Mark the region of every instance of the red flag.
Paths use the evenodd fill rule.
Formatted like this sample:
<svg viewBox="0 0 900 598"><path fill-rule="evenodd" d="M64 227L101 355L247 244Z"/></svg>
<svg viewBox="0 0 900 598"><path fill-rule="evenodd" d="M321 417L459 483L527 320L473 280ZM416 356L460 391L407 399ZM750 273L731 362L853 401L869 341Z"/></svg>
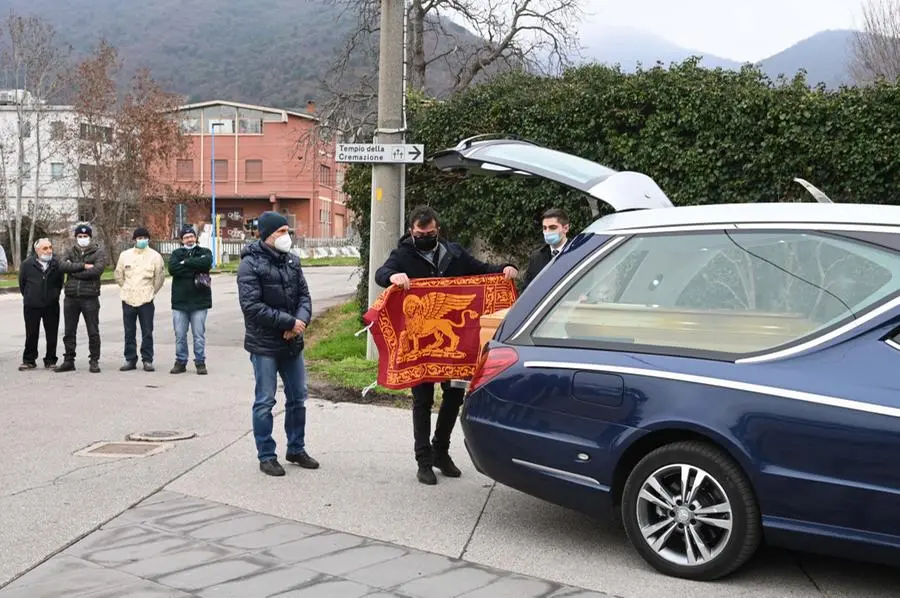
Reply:
<svg viewBox="0 0 900 598"><path fill-rule="evenodd" d="M517 298L515 285L500 274L459 277L414 279L408 292L393 285L384 291L364 315L364 320L370 329L379 353L378 384L385 388L398 389L408 388L424 382L436 382L452 379L470 379L474 373L480 348L480 317L511 306Z"/></svg>

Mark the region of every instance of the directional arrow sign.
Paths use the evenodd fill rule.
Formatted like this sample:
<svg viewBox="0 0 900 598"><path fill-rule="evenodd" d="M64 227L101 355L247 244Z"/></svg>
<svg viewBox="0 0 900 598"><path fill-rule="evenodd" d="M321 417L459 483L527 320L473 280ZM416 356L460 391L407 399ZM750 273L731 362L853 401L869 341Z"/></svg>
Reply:
<svg viewBox="0 0 900 598"><path fill-rule="evenodd" d="M336 150L336 162L344 163L424 163L424 144L338 144Z"/></svg>

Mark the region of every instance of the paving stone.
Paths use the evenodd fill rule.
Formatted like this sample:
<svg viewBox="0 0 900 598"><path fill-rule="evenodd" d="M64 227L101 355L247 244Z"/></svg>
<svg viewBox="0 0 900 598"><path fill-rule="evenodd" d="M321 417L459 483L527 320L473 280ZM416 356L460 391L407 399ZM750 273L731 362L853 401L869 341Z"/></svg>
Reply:
<svg viewBox="0 0 900 598"><path fill-rule="evenodd" d="M360 545L364 540L359 537L336 532L318 535L281 545L264 553L286 562L299 562L308 560L331 553Z"/></svg>
<svg viewBox="0 0 900 598"><path fill-rule="evenodd" d="M487 585L498 578L497 575L473 566L462 566L446 572L418 579L404 584L396 589L399 593L419 598L453 598Z"/></svg>
<svg viewBox="0 0 900 598"><path fill-rule="evenodd" d="M122 586L141 581L122 572L101 567L75 557L60 555L29 572L0 591L1 598L64 598L89 592L98 591L114 586Z"/></svg>
<svg viewBox="0 0 900 598"><path fill-rule="evenodd" d="M594 592L574 587L568 586L562 588L548 597L549 598L620 598L613 595L601 592Z"/></svg>
<svg viewBox="0 0 900 598"><path fill-rule="evenodd" d="M213 545L196 545L190 548L151 558L118 567L119 570L144 578L154 579L192 567L238 555L236 551Z"/></svg>
<svg viewBox="0 0 900 598"><path fill-rule="evenodd" d="M208 588L273 568L277 565L270 560L252 556L246 556L239 558L230 558L189 568L167 576L161 577L158 581L165 585L189 591L195 591Z"/></svg>
<svg viewBox="0 0 900 598"><path fill-rule="evenodd" d="M252 532L232 537L218 542L224 545L247 550L263 550L276 547L297 540L324 533L324 529L297 523L285 523L268 528L262 531Z"/></svg>
<svg viewBox="0 0 900 598"><path fill-rule="evenodd" d="M258 574L203 590L198 594L203 598L242 598L266 596L297 588L319 578L326 578L323 574L296 566L282 566Z"/></svg>
<svg viewBox="0 0 900 598"><path fill-rule="evenodd" d="M461 565L447 557L426 553L413 552L400 558L384 563L347 573L344 577L368 585L384 589L392 588L410 581L423 577L443 572Z"/></svg>
<svg viewBox="0 0 900 598"><path fill-rule="evenodd" d="M144 541L109 547L98 546L93 550L84 551L80 556L84 559L101 565L114 567L120 565L144 560L182 550L194 545L191 541L173 536L168 537L149 534Z"/></svg>
<svg viewBox="0 0 900 598"><path fill-rule="evenodd" d="M219 506L213 503L194 498L181 496L168 501L158 501L154 503L142 503L130 510L123 513L140 520L149 520L158 517L170 516L178 514L209 509L212 506Z"/></svg>
<svg viewBox="0 0 900 598"><path fill-rule="evenodd" d="M136 583L124 586L114 587L86 594L79 594L79 598L192 598L191 595L176 589L170 588L147 581L142 580Z"/></svg>
<svg viewBox="0 0 900 598"><path fill-rule="evenodd" d="M132 524L111 529L101 529L89 535L65 550L64 554L75 556L80 556L84 554L116 547L124 547L145 542L151 537L175 537L142 527L136 524Z"/></svg>
<svg viewBox="0 0 900 598"><path fill-rule="evenodd" d="M303 566L309 569L333 575L341 575L379 563L386 567L390 566L386 562L404 556L408 552L400 548L379 544L370 544L364 546L353 548L303 562Z"/></svg>
<svg viewBox="0 0 900 598"><path fill-rule="evenodd" d="M464 594L459 598L540 598L548 595L559 588L558 584L531 578L516 576L502 578L490 584L470 592Z"/></svg>
<svg viewBox="0 0 900 598"><path fill-rule="evenodd" d="M271 598L361 598L372 592L372 588L353 582L345 580L335 580L314 584L307 587L278 594Z"/></svg>
<svg viewBox="0 0 900 598"><path fill-rule="evenodd" d="M218 522L239 517L242 512L233 508L221 506L213 506L206 508L173 515L166 515L152 519L149 523L156 527L178 532L187 533L214 522ZM159 506L163 506L167 503L163 503Z"/></svg>
<svg viewBox="0 0 900 598"><path fill-rule="evenodd" d="M196 539L217 541L248 533L264 530L275 525L283 523L281 519L265 515L249 515L207 525L195 529L188 534Z"/></svg>

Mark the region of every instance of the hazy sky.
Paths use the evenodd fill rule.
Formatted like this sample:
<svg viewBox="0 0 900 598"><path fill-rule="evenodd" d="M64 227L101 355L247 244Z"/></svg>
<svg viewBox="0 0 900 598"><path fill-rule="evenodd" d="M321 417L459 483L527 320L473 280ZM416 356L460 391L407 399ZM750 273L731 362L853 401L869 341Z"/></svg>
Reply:
<svg viewBox="0 0 900 598"><path fill-rule="evenodd" d="M659 35L681 46L739 61L757 61L776 53L813 34L826 29L846 29L859 27L862 0L586 0L585 7L590 13L580 28L583 32L604 26L637 28Z"/></svg>

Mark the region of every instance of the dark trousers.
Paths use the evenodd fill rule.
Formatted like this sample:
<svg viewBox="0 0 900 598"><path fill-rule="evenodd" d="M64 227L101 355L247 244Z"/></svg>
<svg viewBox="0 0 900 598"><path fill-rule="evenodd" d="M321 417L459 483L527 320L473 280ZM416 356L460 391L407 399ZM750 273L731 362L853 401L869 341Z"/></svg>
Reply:
<svg viewBox="0 0 900 598"><path fill-rule="evenodd" d="M24 307L24 318L26 335L25 348L23 354L22 362L28 364L35 364L38 357L38 345L41 322L43 322L46 344L46 351L44 359L44 365L54 365L57 361L57 352L60 309L58 302L43 308Z"/></svg>
<svg viewBox="0 0 900 598"><path fill-rule="evenodd" d="M434 456L446 454L449 449L451 435L463 401L465 390L460 388L451 388L449 381L441 382L443 394L442 402L439 410L433 439L429 439L431 432L431 413L434 401L434 383L421 384L412 388L413 400L413 418L414 448L416 460L420 465L428 466L433 464Z"/></svg>
<svg viewBox="0 0 900 598"><path fill-rule="evenodd" d="M65 350L64 361L74 362L76 354L76 336L79 319L83 315L87 331L89 342L89 361L94 362L99 361L100 353L99 313L100 307L99 297L65 297L63 305L63 309L65 324L65 330L63 340Z"/></svg>
<svg viewBox="0 0 900 598"><path fill-rule="evenodd" d="M125 362L136 363L138 358L136 341L137 323L140 322L141 336L140 354L143 362L152 363L154 355L153 338L153 332L155 309L153 301L137 307L132 306L124 302L122 302L124 330L124 352Z"/></svg>

